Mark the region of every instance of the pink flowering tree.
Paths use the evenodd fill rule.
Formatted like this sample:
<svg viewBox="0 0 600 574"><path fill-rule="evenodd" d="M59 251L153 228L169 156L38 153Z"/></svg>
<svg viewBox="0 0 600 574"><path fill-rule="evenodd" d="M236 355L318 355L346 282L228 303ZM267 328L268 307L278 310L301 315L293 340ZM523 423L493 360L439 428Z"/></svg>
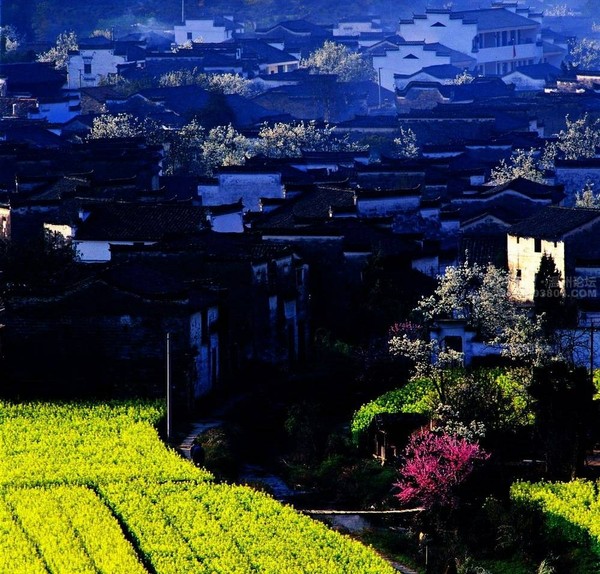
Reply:
<svg viewBox="0 0 600 574"><path fill-rule="evenodd" d="M447 434L439 434L422 428L411 435L404 452L404 461L400 469L400 479L395 485L399 491L396 497L403 503L419 504L428 509L438 506L443 507L453 507L456 503L455 490L471 473L477 461L484 461L490 456L482 450L478 443Z"/></svg>

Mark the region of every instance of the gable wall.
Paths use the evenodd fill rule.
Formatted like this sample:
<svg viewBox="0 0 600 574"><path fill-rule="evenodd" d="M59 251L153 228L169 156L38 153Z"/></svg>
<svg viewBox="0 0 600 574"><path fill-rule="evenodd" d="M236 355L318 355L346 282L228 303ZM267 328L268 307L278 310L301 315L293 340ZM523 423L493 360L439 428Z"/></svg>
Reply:
<svg viewBox="0 0 600 574"><path fill-rule="evenodd" d="M561 274L560 289L564 291L566 271L565 250L565 244L562 240L555 242L541 239L541 251L535 252L535 239L507 235L507 250L510 296L518 302L532 302L535 294L535 276L539 268L542 257L544 253L552 256L557 268ZM517 276L520 269L520 278Z"/></svg>
<svg viewBox="0 0 600 574"><path fill-rule="evenodd" d="M416 19L410 23L400 23L397 34L409 41L416 40L431 43L438 42L466 54L471 54L474 39L477 35L477 24L464 24L462 20L458 19L450 19L450 13L429 13L426 18L420 18ZM432 26L438 22L444 26Z"/></svg>

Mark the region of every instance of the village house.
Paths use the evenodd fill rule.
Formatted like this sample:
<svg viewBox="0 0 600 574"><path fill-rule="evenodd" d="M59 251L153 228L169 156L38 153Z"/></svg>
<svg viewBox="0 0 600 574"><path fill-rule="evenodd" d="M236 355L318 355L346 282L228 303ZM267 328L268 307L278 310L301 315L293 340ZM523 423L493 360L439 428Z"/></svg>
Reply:
<svg viewBox="0 0 600 574"><path fill-rule="evenodd" d="M508 84L515 84L515 91L539 91L556 86L556 83L562 72L559 68L547 63L541 63L517 67L512 71L502 77L502 80Z"/></svg>
<svg viewBox="0 0 600 574"><path fill-rule="evenodd" d="M332 28L332 34L334 38L339 37L354 36L358 37L369 36L381 36L383 33L382 23L380 18L340 18Z"/></svg>
<svg viewBox="0 0 600 574"><path fill-rule="evenodd" d="M407 41L416 41L437 42L475 59L474 71L479 75L504 75L520 66L543 63L548 63L558 67L566 54L566 49L559 45L554 45L541 40L542 14L527 8L520 7L515 3L496 3L491 8L459 11L444 9L427 9L423 14L415 14L412 18L401 20L396 33Z"/></svg>
<svg viewBox="0 0 600 574"><path fill-rule="evenodd" d="M139 266L120 266L101 270L72 285L34 294L12 294L2 313L2 321L5 326L3 342L5 375L26 391L54 397L91 396L117 397L143 394L156 397L164 396L165 346L166 333L171 333L171 354L174 394L178 405L191 409L200 398L216 388L220 381L219 345L220 297L218 290L183 284L173 273L167 275ZM24 353L35 353L36 361L22 361Z"/></svg>
<svg viewBox="0 0 600 574"><path fill-rule="evenodd" d="M70 52L67 67L67 88L71 90L77 90L81 88L98 86L102 80L114 79L118 73L118 66L127 62L134 62L143 61L145 57L145 48L144 43L130 42L116 42L103 36L98 36L78 41L78 49Z"/></svg>
<svg viewBox="0 0 600 574"><path fill-rule="evenodd" d="M55 69L52 63L36 62L24 62L22 63L0 63L0 115L4 120L4 124L9 119L23 119L38 120L47 122L45 128L68 121L77 114L77 99L63 92L63 88L66 78L63 72Z"/></svg>
<svg viewBox="0 0 600 574"><path fill-rule="evenodd" d="M186 19L183 24L174 26L174 37L175 45L181 46L189 42L217 43L231 40L235 34L242 34L244 31L244 24L236 22L234 16L220 16L222 17L199 19Z"/></svg>
<svg viewBox="0 0 600 574"><path fill-rule="evenodd" d="M222 168L214 179L201 181L198 186L198 195L200 199L201 205L211 208L225 204L230 204L240 201L246 211L259 211L260 198L282 199L285 192L280 173L272 169L263 170L256 168L250 169L238 166L232 166L227 168Z"/></svg>
<svg viewBox="0 0 600 574"><path fill-rule="evenodd" d="M116 245L153 245L168 235L191 233L210 228L210 220L204 208L191 205L163 204L102 203L94 205L90 204L80 209L78 221L70 224L46 223L44 227L47 231L59 233L72 241L81 263L102 263L111 260L111 249Z"/></svg>
<svg viewBox="0 0 600 574"><path fill-rule="evenodd" d="M169 274L185 278L186 283L192 285L209 285L222 290L222 317L220 323L220 367L224 378L252 364L263 363L293 370L307 358L310 328L308 265L289 247L264 242L259 238L241 234L205 232L167 238L159 244L148 246L117 246L113 253L113 264L138 262L150 268L164 269Z"/></svg>
<svg viewBox="0 0 600 574"><path fill-rule="evenodd" d="M433 66L450 65L463 70L472 70L476 62L472 56L449 47L439 42L420 39L414 39L408 40L401 36L392 36L363 50L371 59L373 67L378 74L378 81L381 86L392 91L395 87L395 74L407 75L414 74L423 69Z"/></svg>
<svg viewBox="0 0 600 574"><path fill-rule="evenodd" d="M321 26L305 20L286 20L269 27L258 28L254 31L253 36L266 42L293 55L299 59L306 58L317 49L323 46L324 42L333 38L331 28L327 26Z"/></svg>
<svg viewBox="0 0 600 574"><path fill-rule="evenodd" d="M555 159L554 177L556 182L562 184L565 188L565 206L571 206L575 205L576 197L586 186L591 184L596 190L600 188L600 158L593 158L575 160Z"/></svg>
<svg viewBox="0 0 600 574"><path fill-rule="evenodd" d="M532 303L535 296L535 280L543 255L551 256L560 274L557 287L566 297L587 299L586 289L577 273L578 266L585 260L598 260L598 240L600 232L600 211L591 209L549 206L540 210L532 216L510 227L507 232L508 271L511 297L521 303ZM587 287L591 287L588 278Z"/></svg>

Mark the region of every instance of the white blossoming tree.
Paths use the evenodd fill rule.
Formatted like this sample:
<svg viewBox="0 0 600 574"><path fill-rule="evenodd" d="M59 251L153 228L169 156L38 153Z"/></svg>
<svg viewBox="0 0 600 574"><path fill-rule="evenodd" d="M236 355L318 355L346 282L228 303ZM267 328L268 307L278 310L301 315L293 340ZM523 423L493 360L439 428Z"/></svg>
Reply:
<svg viewBox="0 0 600 574"><path fill-rule="evenodd" d="M410 128L405 129L401 126L400 129L399 136L393 140L396 147L396 152L399 158L415 158L419 156L420 149L417 143L417 137L414 131Z"/></svg>
<svg viewBox="0 0 600 574"><path fill-rule="evenodd" d="M496 185L506 183L520 177L540 183L544 181L544 174L537 159L537 152L533 149L527 150L517 149L512 153L508 162L502 158L498 166L492 168L490 176L490 182Z"/></svg>
<svg viewBox="0 0 600 574"><path fill-rule="evenodd" d="M600 194L594 192L594 182L587 181L584 187L581 191L576 193L575 200L575 207L585 208L600 209Z"/></svg>
<svg viewBox="0 0 600 574"><path fill-rule="evenodd" d="M55 46L37 56L37 61L42 62L53 62L56 69L66 69L68 61L68 55L69 51L76 50L78 49L78 39L76 33L72 31L69 32L65 31L58 35Z"/></svg>
<svg viewBox="0 0 600 574"><path fill-rule="evenodd" d="M339 80L343 82L367 80L375 80L375 71L369 59L358 53L352 52L345 46L332 41L326 41L322 47L311 53L307 59L301 61L301 67L310 69L316 73L337 75Z"/></svg>

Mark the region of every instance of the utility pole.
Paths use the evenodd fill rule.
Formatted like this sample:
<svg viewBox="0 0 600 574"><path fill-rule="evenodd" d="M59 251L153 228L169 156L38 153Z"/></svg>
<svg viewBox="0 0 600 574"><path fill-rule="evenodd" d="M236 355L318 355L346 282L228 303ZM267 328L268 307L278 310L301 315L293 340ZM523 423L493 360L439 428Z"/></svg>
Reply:
<svg viewBox="0 0 600 574"><path fill-rule="evenodd" d="M378 104L379 110L381 107L381 69L383 68L379 67L378 70Z"/></svg>
<svg viewBox="0 0 600 574"><path fill-rule="evenodd" d="M181 0L181 18L182 24L185 24L185 0Z"/></svg>
<svg viewBox="0 0 600 574"><path fill-rule="evenodd" d="M167 332L166 337L166 430L167 440L169 441L171 437L171 368L170 361L171 363L170 350L170 334L171 333Z"/></svg>

